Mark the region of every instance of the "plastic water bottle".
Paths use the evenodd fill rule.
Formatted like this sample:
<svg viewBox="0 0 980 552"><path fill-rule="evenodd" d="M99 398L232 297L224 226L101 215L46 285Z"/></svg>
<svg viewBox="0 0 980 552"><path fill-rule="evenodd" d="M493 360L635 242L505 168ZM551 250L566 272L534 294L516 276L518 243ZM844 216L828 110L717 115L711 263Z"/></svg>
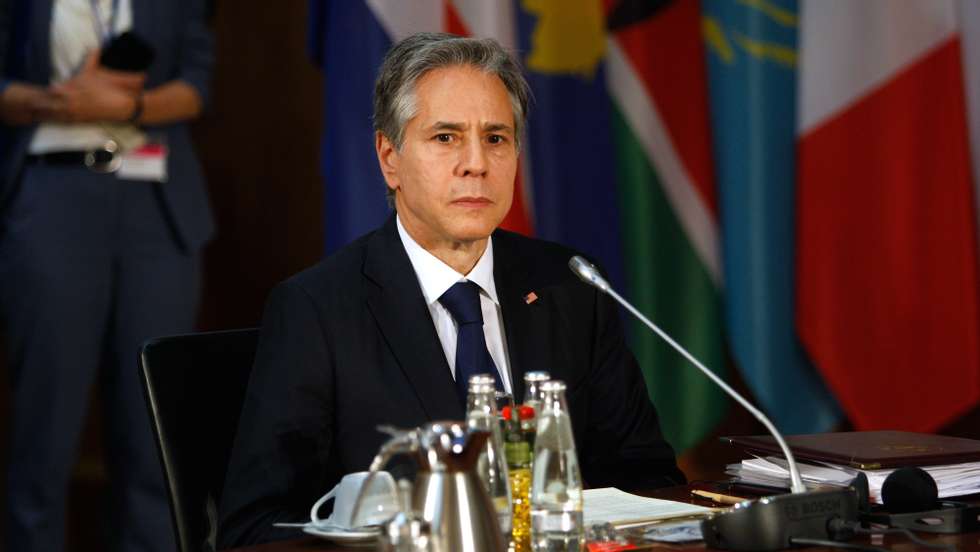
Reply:
<svg viewBox="0 0 980 552"><path fill-rule="evenodd" d="M541 384L542 400L542 410L538 417L537 433L534 450L531 499L532 549L536 552L578 551L584 549L584 534L582 480L573 438L572 425L565 398L565 384L560 381L551 381Z"/></svg>
<svg viewBox="0 0 980 552"><path fill-rule="evenodd" d="M512 502L508 471L504 450L504 443L496 405L496 393L494 379L490 375L478 374L471 377L468 384L467 409L467 424L469 428L489 432L492 436L487 441L484 452L479 457L476 469L485 486L497 512L502 533L509 539L512 527Z"/></svg>

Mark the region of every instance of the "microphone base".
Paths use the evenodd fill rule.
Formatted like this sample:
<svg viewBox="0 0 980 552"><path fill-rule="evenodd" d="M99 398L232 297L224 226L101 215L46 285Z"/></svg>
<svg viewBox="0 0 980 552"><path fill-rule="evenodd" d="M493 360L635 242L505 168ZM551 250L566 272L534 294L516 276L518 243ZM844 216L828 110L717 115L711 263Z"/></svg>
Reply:
<svg viewBox="0 0 980 552"><path fill-rule="evenodd" d="M735 505L732 510L720 513L702 521L701 525L704 541L711 548L744 551L766 551L793 548L792 539L802 538L830 540L841 540L836 532L830 530L827 525L831 520L856 521L858 517L858 505L857 494L853 488L841 488L771 496Z"/></svg>
<svg viewBox="0 0 980 552"><path fill-rule="evenodd" d="M955 534L980 531L980 506L972 506L965 503L946 501L939 501L932 510L907 513L900 513L892 514L886 513L864 514L859 517L862 524L877 524L923 532L942 534Z"/></svg>

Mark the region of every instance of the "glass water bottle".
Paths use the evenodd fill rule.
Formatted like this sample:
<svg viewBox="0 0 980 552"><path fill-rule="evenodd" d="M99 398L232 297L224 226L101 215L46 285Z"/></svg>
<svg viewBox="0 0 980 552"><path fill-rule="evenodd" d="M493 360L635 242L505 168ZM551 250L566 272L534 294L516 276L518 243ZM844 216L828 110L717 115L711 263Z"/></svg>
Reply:
<svg viewBox="0 0 980 552"><path fill-rule="evenodd" d="M540 386L551 378L548 371L532 371L526 373L524 377L525 387L525 391L522 403L535 409L535 413L539 412L542 398Z"/></svg>
<svg viewBox="0 0 980 552"><path fill-rule="evenodd" d="M491 434L477 463L477 472L484 483L498 515L501 530L509 539L512 527L511 494L503 438L496 408L495 383L491 375L480 374L470 377L467 401L467 424L470 429L485 431Z"/></svg>
<svg viewBox="0 0 980 552"><path fill-rule="evenodd" d="M541 384L542 408L538 418L532 473L531 508L532 536L532 549L536 552L578 551L584 549L583 503L582 481L573 437L572 424L565 397L565 383L553 380Z"/></svg>
<svg viewBox="0 0 980 552"><path fill-rule="evenodd" d="M526 437L533 453L535 443L536 429L538 416L542 407L542 398L541 385L550 379L549 373L545 371L534 371L524 374L525 389L523 407L530 408L533 412L533 416L521 416L521 427Z"/></svg>

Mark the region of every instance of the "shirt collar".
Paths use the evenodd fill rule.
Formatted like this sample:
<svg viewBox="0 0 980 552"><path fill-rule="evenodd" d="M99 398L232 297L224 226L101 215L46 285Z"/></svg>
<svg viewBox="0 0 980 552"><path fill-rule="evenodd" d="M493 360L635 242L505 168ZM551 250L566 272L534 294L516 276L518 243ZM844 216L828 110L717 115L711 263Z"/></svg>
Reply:
<svg viewBox="0 0 980 552"><path fill-rule="evenodd" d="M493 249L492 236L488 238L486 249L472 270L466 275L462 275L426 250L409 235L400 221L400 217L396 216L396 223L399 235L418 279L427 304L432 305L453 285L461 280L468 280L477 284L482 290L495 304L499 305L493 275Z"/></svg>

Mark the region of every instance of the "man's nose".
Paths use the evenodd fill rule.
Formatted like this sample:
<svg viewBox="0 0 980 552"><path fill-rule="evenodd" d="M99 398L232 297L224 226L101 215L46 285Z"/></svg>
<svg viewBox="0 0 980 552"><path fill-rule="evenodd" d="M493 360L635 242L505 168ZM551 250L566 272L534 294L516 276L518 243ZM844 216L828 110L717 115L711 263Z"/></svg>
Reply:
<svg viewBox="0 0 980 552"><path fill-rule="evenodd" d="M463 148L461 148L459 164L457 171L459 176L483 176L487 173L488 160L484 145L480 139L467 140Z"/></svg>

